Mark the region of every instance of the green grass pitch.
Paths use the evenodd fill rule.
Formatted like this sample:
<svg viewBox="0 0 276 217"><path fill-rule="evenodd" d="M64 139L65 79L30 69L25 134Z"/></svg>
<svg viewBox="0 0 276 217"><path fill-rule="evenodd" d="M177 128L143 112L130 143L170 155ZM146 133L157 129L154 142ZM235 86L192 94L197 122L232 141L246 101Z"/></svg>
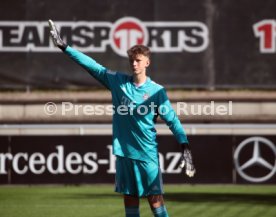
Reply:
<svg viewBox="0 0 276 217"><path fill-rule="evenodd" d="M3 217L110 217L124 217L124 212L123 203L121 195L113 192L113 185L85 185L83 186L0 186L0 216ZM276 217L276 186L272 185L264 186L266 185L165 185L165 198L166 204L170 217L267 217ZM148 217L152 216L146 199L141 199L140 208L141 217Z"/></svg>

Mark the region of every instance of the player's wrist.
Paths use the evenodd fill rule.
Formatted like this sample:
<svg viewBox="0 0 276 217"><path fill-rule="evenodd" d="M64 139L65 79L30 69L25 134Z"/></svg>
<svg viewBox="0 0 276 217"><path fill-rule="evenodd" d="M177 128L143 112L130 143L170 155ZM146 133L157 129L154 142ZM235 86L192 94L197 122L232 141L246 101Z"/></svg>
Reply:
<svg viewBox="0 0 276 217"><path fill-rule="evenodd" d="M56 45L64 52L65 51L68 45L67 44L63 42L61 45Z"/></svg>
<svg viewBox="0 0 276 217"><path fill-rule="evenodd" d="M181 143L180 148L181 146L181 150L183 153L185 149L186 151L186 149L191 150L190 147L189 143Z"/></svg>

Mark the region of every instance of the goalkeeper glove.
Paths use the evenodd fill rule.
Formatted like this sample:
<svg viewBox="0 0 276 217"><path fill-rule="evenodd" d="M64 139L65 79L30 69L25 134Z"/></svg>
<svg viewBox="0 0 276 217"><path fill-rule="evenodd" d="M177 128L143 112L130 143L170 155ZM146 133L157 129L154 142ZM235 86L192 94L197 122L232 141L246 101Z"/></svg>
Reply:
<svg viewBox="0 0 276 217"><path fill-rule="evenodd" d="M53 21L52 20L48 20L49 25L50 29L50 34L53 42L55 46L59 47L63 52L66 49L67 45L67 44L63 42L63 41L60 37L60 35Z"/></svg>
<svg viewBox="0 0 276 217"><path fill-rule="evenodd" d="M188 144L183 144L181 145L183 149L183 154L181 158L181 162L179 167L181 168L185 168L185 173L186 171L187 176L192 177L193 177L196 171L193 163L192 156L190 148Z"/></svg>

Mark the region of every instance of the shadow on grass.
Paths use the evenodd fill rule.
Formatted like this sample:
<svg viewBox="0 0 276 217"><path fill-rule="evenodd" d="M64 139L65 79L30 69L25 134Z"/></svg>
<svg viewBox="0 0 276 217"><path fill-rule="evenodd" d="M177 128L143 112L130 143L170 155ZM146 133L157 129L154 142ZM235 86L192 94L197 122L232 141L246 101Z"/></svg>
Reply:
<svg viewBox="0 0 276 217"><path fill-rule="evenodd" d="M185 193L182 192L178 193L171 193L169 192L164 195L165 200L168 201L186 203L202 203L206 202L225 203L230 203L232 202L237 203L250 204L254 205L255 204L259 204L271 206L275 206L276 202L276 194L257 194L251 193L253 194L243 193L193 193L189 192ZM58 196L67 199L90 199L94 200L115 199L121 199L121 195L116 193L105 193L101 194L97 193L96 194L90 193L78 193L74 194L70 193L71 194L65 194Z"/></svg>
<svg viewBox="0 0 276 217"><path fill-rule="evenodd" d="M276 202L276 194L256 194L234 193L192 193L188 192L190 193L169 193L165 194L165 200L169 201L182 202L191 202L195 203L208 202L223 203L227 202L229 203L233 202L237 203L252 204L252 205L257 204L270 205L275 206Z"/></svg>

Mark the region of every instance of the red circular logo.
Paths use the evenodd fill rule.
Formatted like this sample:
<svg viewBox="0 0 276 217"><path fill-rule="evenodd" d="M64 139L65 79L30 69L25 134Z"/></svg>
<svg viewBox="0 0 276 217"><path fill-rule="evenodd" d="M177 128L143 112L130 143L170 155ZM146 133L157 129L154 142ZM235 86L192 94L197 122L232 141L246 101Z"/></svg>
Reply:
<svg viewBox="0 0 276 217"><path fill-rule="evenodd" d="M120 19L115 23L114 23L113 27L110 32L111 44L112 47L115 52L122 56L127 56L127 50L131 47L137 44L147 44L148 40L148 33L146 29L142 23L138 19L129 17L125 17L125 18Z"/></svg>

